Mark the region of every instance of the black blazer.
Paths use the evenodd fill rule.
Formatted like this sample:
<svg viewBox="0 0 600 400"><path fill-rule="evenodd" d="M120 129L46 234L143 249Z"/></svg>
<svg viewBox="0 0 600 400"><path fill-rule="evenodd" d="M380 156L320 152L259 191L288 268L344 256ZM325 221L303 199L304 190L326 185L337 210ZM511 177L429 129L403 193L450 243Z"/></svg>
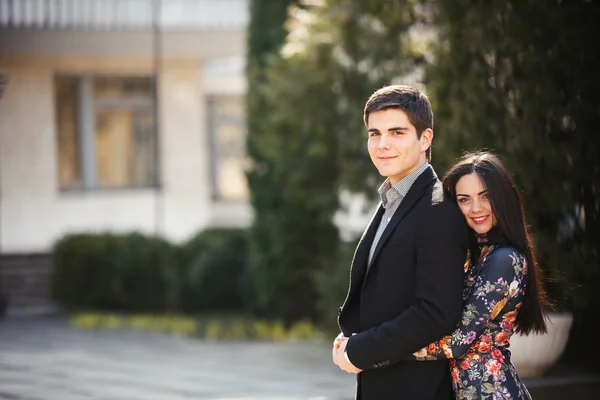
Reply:
<svg viewBox="0 0 600 400"><path fill-rule="evenodd" d="M384 210L380 204L358 245L352 262L349 291L343 306L339 310L338 323L345 336L351 336L346 347L349 359L357 367L363 370L358 376L357 399L366 400L444 400L453 399L448 361L415 361L411 354L454 330L459 321L462 308L463 268L468 248L468 231L464 217L453 199L445 200L441 184L431 166L419 176L396 211L379 241L369 268L367 266L369 251Z"/></svg>

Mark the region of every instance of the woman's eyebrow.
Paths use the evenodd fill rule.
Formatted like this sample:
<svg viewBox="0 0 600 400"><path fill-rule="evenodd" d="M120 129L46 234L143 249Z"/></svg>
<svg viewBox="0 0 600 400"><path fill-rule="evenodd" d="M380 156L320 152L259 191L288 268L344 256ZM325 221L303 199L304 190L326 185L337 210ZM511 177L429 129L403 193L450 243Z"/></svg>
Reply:
<svg viewBox="0 0 600 400"><path fill-rule="evenodd" d="M470 197L470 196L466 194L462 194L458 193L457 192L456 197L461 196L466 197ZM482 191L477 194L478 195L484 194L488 192L488 190L487 189Z"/></svg>

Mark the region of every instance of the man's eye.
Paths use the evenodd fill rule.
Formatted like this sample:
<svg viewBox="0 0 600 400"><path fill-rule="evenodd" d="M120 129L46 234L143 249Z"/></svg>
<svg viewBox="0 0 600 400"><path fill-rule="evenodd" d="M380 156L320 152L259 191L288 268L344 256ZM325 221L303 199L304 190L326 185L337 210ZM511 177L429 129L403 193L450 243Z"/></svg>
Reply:
<svg viewBox="0 0 600 400"><path fill-rule="evenodd" d="M394 131L394 135L401 135L404 133L401 131Z"/></svg>
<svg viewBox="0 0 600 400"><path fill-rule="evenodd" d="M368 135L370 137L376 136L380 133L376 132L369 132Z"/></svg>

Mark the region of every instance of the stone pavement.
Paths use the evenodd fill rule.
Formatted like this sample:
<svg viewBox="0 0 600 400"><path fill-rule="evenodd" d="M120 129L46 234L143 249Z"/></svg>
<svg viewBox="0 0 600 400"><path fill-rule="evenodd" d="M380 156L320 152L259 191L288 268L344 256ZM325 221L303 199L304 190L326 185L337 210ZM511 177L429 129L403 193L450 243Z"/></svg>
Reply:
<svg viewBox="0 0 600 400"><path fill-rule="evenodd" d="M25 318L0 320L0 400L19 400L232 400L349 400L353 398L354 377L340 370L331 363L329 343L210 342L155 333L128 331L97 331L72 329L64 319Z"/></svg>
<svg viewBox="0 0 600 400"><path fill-rule="evenodd" d="M211 342L156 333L119 330L74 330L63 317L38 317L0 318L0 400L311 400L352 400L354 391L354 377L341 371L330 362L330 344L309 342L289 343L243 342ZM600 399L600 377L568 365L558 368L550 377L525 381L534 400L577 400Z"/></svg>

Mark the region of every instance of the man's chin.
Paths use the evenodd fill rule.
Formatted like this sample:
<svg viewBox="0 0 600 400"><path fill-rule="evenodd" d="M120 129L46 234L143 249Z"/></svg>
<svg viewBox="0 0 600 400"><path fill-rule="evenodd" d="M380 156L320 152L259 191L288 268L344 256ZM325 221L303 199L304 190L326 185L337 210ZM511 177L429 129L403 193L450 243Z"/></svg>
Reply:
<svg viewBox="0 0 600 400"><path fill-rule="evenodd" d="M378 172L379 172L381 176L386 177L392 176L394 175L394 171L393 171L389 168L378 168Z"/></svg>

